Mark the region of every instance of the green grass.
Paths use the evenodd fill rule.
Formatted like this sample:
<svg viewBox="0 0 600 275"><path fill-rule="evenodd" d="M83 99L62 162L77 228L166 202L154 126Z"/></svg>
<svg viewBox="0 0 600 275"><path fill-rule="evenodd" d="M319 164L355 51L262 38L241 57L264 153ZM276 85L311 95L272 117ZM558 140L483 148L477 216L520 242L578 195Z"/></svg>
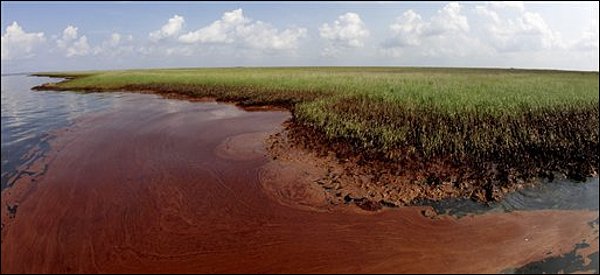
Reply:
<svg viewBox="0 0 600 275"><path fill-rule="evenodd" d="M289 107L297 123L315 128L331 140L344 140L358 152L381 157L391 161L409 159L413 157L447 159L456 163L481 162L529 163L556 168L558 163L573 162L598 167L598 105L599 99L598 72L590 72L447 68L334 67L298 67L293 68L231 68L167 69L39 74L55 76L71 76L75 79L48 86L52 89L92 90L147 89L164 92L173 92L200 97L208 96L249 105L275 104Z"/></svg>

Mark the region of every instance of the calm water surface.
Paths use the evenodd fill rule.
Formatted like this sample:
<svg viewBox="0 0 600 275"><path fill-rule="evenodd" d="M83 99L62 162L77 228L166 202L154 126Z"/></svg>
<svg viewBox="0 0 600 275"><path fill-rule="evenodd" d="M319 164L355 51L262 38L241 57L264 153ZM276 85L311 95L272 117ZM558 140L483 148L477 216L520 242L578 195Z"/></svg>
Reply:
<svg viewBox="0 0 600 275"><path fill-rule="evenodd" d="M23 171L19 169L41 156L47 148L51 131L70 126L79 116L118 107L131 94L121 93L85 93L42 91L31 91L31 87L44 83L62 80L43 77L31 77L24 75L1 76L1 149L2 161L1 186L2 190L11 185Z"/></svg>

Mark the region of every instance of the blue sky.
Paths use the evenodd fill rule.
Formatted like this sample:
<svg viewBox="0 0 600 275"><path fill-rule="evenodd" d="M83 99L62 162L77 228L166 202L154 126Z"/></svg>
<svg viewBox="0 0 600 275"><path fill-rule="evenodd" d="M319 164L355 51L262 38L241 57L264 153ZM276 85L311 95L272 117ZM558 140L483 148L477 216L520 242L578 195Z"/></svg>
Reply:
<svg viewBox="0 0 600 275"><path fill-rule="evenodd" d="M565 3L481 2L319 2L149 2L145 3L135 2L2 2L2 72L170 67L259 66L333 66L342 65L496 67L570 69L577 70L598 70L598 2Z"/></svg>

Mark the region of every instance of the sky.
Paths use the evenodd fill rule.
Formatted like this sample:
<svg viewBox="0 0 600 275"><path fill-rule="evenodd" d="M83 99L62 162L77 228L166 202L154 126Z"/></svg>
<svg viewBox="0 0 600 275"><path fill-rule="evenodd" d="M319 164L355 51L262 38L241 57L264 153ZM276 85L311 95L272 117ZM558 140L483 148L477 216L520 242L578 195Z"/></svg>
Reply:
<svg viewBox="0 0 600 275"><path fill-rule="evenodd" d="M599 2L302 2L25 2L1 1L2 44L2 73L50 71L176 67L289 66L419 66L528 68L599 71Z"/></svg>

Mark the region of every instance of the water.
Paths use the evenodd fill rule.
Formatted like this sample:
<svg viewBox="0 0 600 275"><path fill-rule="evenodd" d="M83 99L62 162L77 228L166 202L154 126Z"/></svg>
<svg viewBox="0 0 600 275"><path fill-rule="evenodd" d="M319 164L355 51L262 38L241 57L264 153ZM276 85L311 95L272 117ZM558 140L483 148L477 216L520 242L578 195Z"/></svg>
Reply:
<svg viewBox="0 0 600 275"><path fill-rule="evenodd" d="M119 102L123 94L119 93L110 94L92 93L85 94L69 92L31 91L31 87L44 83L61 80L42 77L31 77L24 75L1 76L1 153L2 159L1 186L2 190L11 185L21 172L18 168L33 161L42 155L47 146L51 131L71 125L80 115L102 111Z"/></svg>
<svg viewBox="0 0 600 275"><path fill-rule="evenodd" d="M564 179L555 180L551 182L545 181L541 184L508 194L501 202L493 202L487 205L482 204L468 199L448 199L434 202L425 200L417 203L421 205L430 205L439 213L448 214L459 218L471 214L481 214L489 212L507 212L523 210L593 210L598 211L600 202L600 190L599 179L597 178L589 178L584 182L575 182Z"/></svg>
<svg viewBox="0 0 600 275"><path fill-rule="evenodd" d="M255 254L256 238L268 243L260 251L273 247L270 253L264 252L264 259L285 255L282 249L288 246L288 253L296 258L303 254L311 263L328 257L310 258L314 255L339 255L324 253L322 249L333 248L338 251L348 251L342 257L332 258L348 266L369 256L374 256L370 263L396 255L413 255L406 252L423 248L423 253L415 253L417 258L443 250L443 244L457 239L465 228L452 227L468 220L446 221L450 224L441 231L431 226L423 217L406 215L402 209L371 216L351 215L326 215L297 211L267 201L257 183L247 184L258 177L243 165L232 172L233 163L211 158L211 147L219 143L213 132L188 129L190 125L200 126L199 110L178 102L160 99L156 96L125 93L88 93L31 91L29 88L54 79L19 76L2 76L2 132L2 189L10 187L20 174L28 172L23 167L39 158L47 150L52 131L71 125L83 116L98 113L113 114L106 124L112 127L102 128L92 136L100 139L88 146L104 142L133 152L129 155L113 148L112 152L122 160L110 170L98 169L88 161L87 153L73 156L86 172L72 174L87 178L78 182L88 183L97 181L94 189L82 188L78 194L85 197L79 205L71 207L69 213L86 210L85 205L97 207L92 213L101 214L102 219L93 219L82 214L57 218L51 215L61 215L63 204L72 201L71 197L44 200L42 208L58 208L43 215L31 216L30 225L44 218L61 224L59 228L71 228L75 224L85 226L74 231L85 235L79 241L88 241L85 228L94 230L98 227L84 227L100 220L99 227L109 224L105 218L113 216L116 225L115 234L125 233L140 236L141 244L154 244L146 240L165 232L161 231L146 235L144 229L157 229L171 223L178 234L166 234L179 241L175 247L184 250L170 253L199 257L210 253L197 253L199 248L211 248L202 241L219 240L208 244L223 248L225 256L240 249L245 249L239 257ZM548 209L598 211L599 198L598 177L583 183L576 183L558 180L511 194L502 202L486 206L469 201L444 201L433 205L439 212L460 216L476 213ZM571 271L598 270L598 252L589 256L591 264L586 264L575 251L583 247L577 246L573 252L505 271L511 273L548 272ZM225 119L217 125L234 132L228 113L241 111L232 108L209 108L201 107L208 118ZM466 234L468 242L447 248L451 256L455 249L471 243L478 234L486 235L479 239L485 245L498 245L485 242L487 237L500 238L511 232L489 237L483 230L487 227L502 226L486 222ZM531 232L550 231L545 236L554 236L554 223L564 219L564 212L556 211L557 220L553 220ZM158 146L141 146L140 141L157 141L143 138L152 132L166 141ZM149 177L136 166L141 163L152 173L165 170L163 176ZM30 232L40 233L42 239L46 241L46 222ZM136 222L121 224L123 217L130 218L143 217ZM53 184L73 184L71 175ZM137 225L138 231L132 233L119 226ZM110 131L126 137L110 142ZM431 243L431 236L439 236L439 244L427 246L422 244ZM101 246L108 240L100 239L98 249L111 249L118 246ZM107 256L120 254L104 253L105 263L115 263L114 259ZM153 200L164 200L165 207L154 208ZM105 194L98 191L102 184L111 186ZM159 242L158 251L172 249ZM180 150L176 150L182 143L194 145ZM30 258L31 251L24 249L24 259ZM141 210L144 203L151 205L146 213ZM152 187L140 186L125 188L140 182ZM142 226L145 222L161 224L159 226ZM69 243L81 244L72 235ZM58 253L56 262L63 262L62 254ZM330 267L332 262L321 262L321 266ZM419 243L405 251L401 247ZM112 166L115 157L103 164ZM161 152L154 156L145 150ZM221 241L223 229L227 229L225 238ZM108 241L123 240L128 238L112 238ZM82 219L91 219L90 223L81 223ZM420 235L428 227L432 232ZM199 234L187 236L195 230L199 230ZM24 231L17 231L16 237L22 236ZM455 233L442 236L438 235L450 231ZM90 171L98 172L97 176L90 176ZM214 184L209 185L211 177L215 177ZM388 240L394 240L394 245L388 246ZM257 127L246 125L253 132ZM312 226L304 231L296 229ZM183 245L195 241L197 245ZM391 253L377 256L387 250ZM515 230L523 227L516 223ZM80 150L91 148L82 145ZM194 221L193 226L189 226L190 219ZM169 212L176 205L177 211ZM527 213L535 218L535 212ZM258 265L262 261L250 261ZM196 155L193 150L203 151ZM111 204L119 207L108 208ZM32 247L40 247L36 242Z"/></svg>
<svg viewBox="0 0 600 275"><path fill-rule="evenodd" d="M86 114L95 113L120 106L124 101L132 99L131 93L86 93L43 91L33 91L29 88L43 83L62 80L43 77L31 77L24 75L1 76L1 134L2 171L1 184L2 189L10 186L20 172L18 168L36 159L47 149L47 143L52 130L59 129L70 125L79 117ZM422 202L426 204L431 204L441 213L446 213L460 217L470 213L481 213L491 211L502 211L556 209L571 210L586 209L599 210L599 187L598 178L589 178L586 183L577 183L561 180L549 182L508 195L506 199L501 202L487 206L476 203L470 200L448 200L434 203L430 202Z"/></svg>

